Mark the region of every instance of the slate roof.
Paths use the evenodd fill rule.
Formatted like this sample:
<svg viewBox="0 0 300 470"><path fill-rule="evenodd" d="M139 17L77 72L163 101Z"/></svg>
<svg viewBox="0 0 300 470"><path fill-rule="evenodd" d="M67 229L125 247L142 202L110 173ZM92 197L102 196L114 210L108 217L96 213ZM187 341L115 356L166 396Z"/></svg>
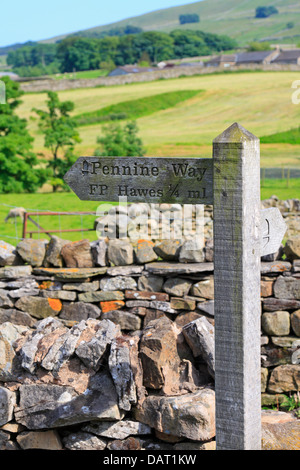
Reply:
<svg viewBox="0 0 300 470"><path fill-rule="evenodd" d="M262 62L268 58L270 56L274 54L274 51L260 51L256 52L246 52L238 54L237 55L237 59L236 64L243 63L258 63Z"/></svg>
<svg viewBox="0 0 300 470"><path fill-rule="evenodd" d="M279 62L287 62L294 61L296 62L300 57L300 49L296 49L294 50L289 50L281 51L278 57L277 56L275 60L273 60L274 63Z"/></svg>

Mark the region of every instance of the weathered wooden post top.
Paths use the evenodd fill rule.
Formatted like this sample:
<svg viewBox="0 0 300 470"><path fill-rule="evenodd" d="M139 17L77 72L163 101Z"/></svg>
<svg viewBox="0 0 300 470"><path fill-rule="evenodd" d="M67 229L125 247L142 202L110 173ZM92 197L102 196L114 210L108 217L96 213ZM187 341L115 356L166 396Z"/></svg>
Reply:
<svg viewBox="0 0 300 470"><path fill-rule="evenodd" d="M284 235L286 228L278 209L261 210L260 193L260 150L259 139L235 122L213 141L213 159L201 159L133 157L80 157L64 177L65 181L81 200L116 201L125 196L129 202L200 204L214 204L214 210L215 362L216 428L217 450L257 450L261 448L261 383L260 360L260 262L261 256L276 252Z"/></svg>

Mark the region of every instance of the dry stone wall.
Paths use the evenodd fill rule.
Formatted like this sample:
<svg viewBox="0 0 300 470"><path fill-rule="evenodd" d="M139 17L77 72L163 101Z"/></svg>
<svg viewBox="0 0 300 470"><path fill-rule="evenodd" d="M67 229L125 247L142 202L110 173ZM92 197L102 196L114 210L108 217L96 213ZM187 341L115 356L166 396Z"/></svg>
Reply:
<svg viewBox="0 0 300 470"><path fill-rule="evenodd" d="M0 379L0 450L30 449L119 450L209 450L215 448L214 337L214 273L212 240L206 237L206 245L195 253L187 255L185 244L174 240L153 242L145 240L132 244L129 240L100 240L91 243L86 240L71 243L53 236L50 242L39 240L23 240L16 247L0 242ZM292 236L276 255L262 260L261 271L261 346L262 404L275 406L286 397L300 392L300 255L299 236ZM263 414L263 445L267 448L279 447L278 435L299 434L299 422L293 414L272 413ZM282 207L282 213L296 214L297 202L282 203L274 198L265 202L265 206L276 204ZM292 445L299 449L299 439Z"/></svg>
<svg viewBox="0 0 300 470"><path fill-rule="evenodd" d="M27 82L21 82L20 88L25 92L30 92L53 91L57 92L69 89L88 88L103 86L107 86L122 85L130 83L135 83L148 82L163 79L168 79L186 76L200 75L220 72L224 72L224 68L220 67L186 66L170 68L155 71L116 76L102 77L91 79L61 79L63 80L47 79L31 80ZM231 71L238 70L255 70L278 71L299 71L299 66L295 65L286 65L270 64L266 65L256 64L244 65L231 67Z"/></svg>

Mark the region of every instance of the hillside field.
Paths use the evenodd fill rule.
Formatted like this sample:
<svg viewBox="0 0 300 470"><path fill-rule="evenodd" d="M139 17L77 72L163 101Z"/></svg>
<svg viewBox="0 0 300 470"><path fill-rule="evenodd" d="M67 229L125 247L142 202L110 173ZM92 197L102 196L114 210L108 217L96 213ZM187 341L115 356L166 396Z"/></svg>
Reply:
<svg viewBox="0 0 300 470"><path fill-rule="evenodd" d="M168 32L177 29L195 29L213 33L227 35L237 40L239 46L244 46L253 41L263 40L277 42L300 43L300 3L292 0L204 0L185 5L158 10L135 17L128 18L111 24L98 26L84 31L88 33L98 33L112 29L129 25L140 27L145 31L155 30ZM255 11L258 6L271 6L277 7L279 13L266 18L260 19L255 18ZM200 15L200 23L179 24L179 14L195 14ZM67 36L63 34L57 37L40 42L54 42ZM99 18L98 25L102 20Z"/></svg>
<svg viewBox="0 0 300 470"><path fill-rule="evenodd" d="M246 72L244 73L228 73L189 77L117 86L79 89L59 92L60 100L72 100L75 104L74 115L94 112L106 107L160 94L198 89L199 93L172 106L137 119L140 135L146 148L146 156L165 156L210 157L212 153L212 140L233 123L238 122L258 137L271 135L299 127L300 105L292 104L292 83L300 78L297 72ZM300 167L300 146L287 143L270 143L261 145L261 167L279 167L283 166ZM30 132L35 138L34 151L45 153L43 136L39 133L36 120L31 119L34 115L31 108L44 108L47 97L46 93L29 93L22 97L23 103L18 109L19 115L28 119ZM100 123L79 127L82 142L75 148L78 155L91 156L97 146L96 141L103 127Z"/></svg>

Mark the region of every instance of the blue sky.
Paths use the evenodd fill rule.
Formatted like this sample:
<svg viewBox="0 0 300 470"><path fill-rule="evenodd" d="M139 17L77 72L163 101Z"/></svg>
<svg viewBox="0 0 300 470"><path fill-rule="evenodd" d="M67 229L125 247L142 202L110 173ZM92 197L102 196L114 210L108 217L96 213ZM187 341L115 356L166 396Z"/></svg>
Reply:
<svg viewBox="0 0 300 470"><path fill-rule="evenodd" d="M17 0L11 1L3 0L1 7L0 46L8 45L19 42L24 42L30 40L38 40L50 38L58 35L96 26L103 25L159 9L193 3L193 0L118 0L52 0L48 1L42 0Z"/></svg>

